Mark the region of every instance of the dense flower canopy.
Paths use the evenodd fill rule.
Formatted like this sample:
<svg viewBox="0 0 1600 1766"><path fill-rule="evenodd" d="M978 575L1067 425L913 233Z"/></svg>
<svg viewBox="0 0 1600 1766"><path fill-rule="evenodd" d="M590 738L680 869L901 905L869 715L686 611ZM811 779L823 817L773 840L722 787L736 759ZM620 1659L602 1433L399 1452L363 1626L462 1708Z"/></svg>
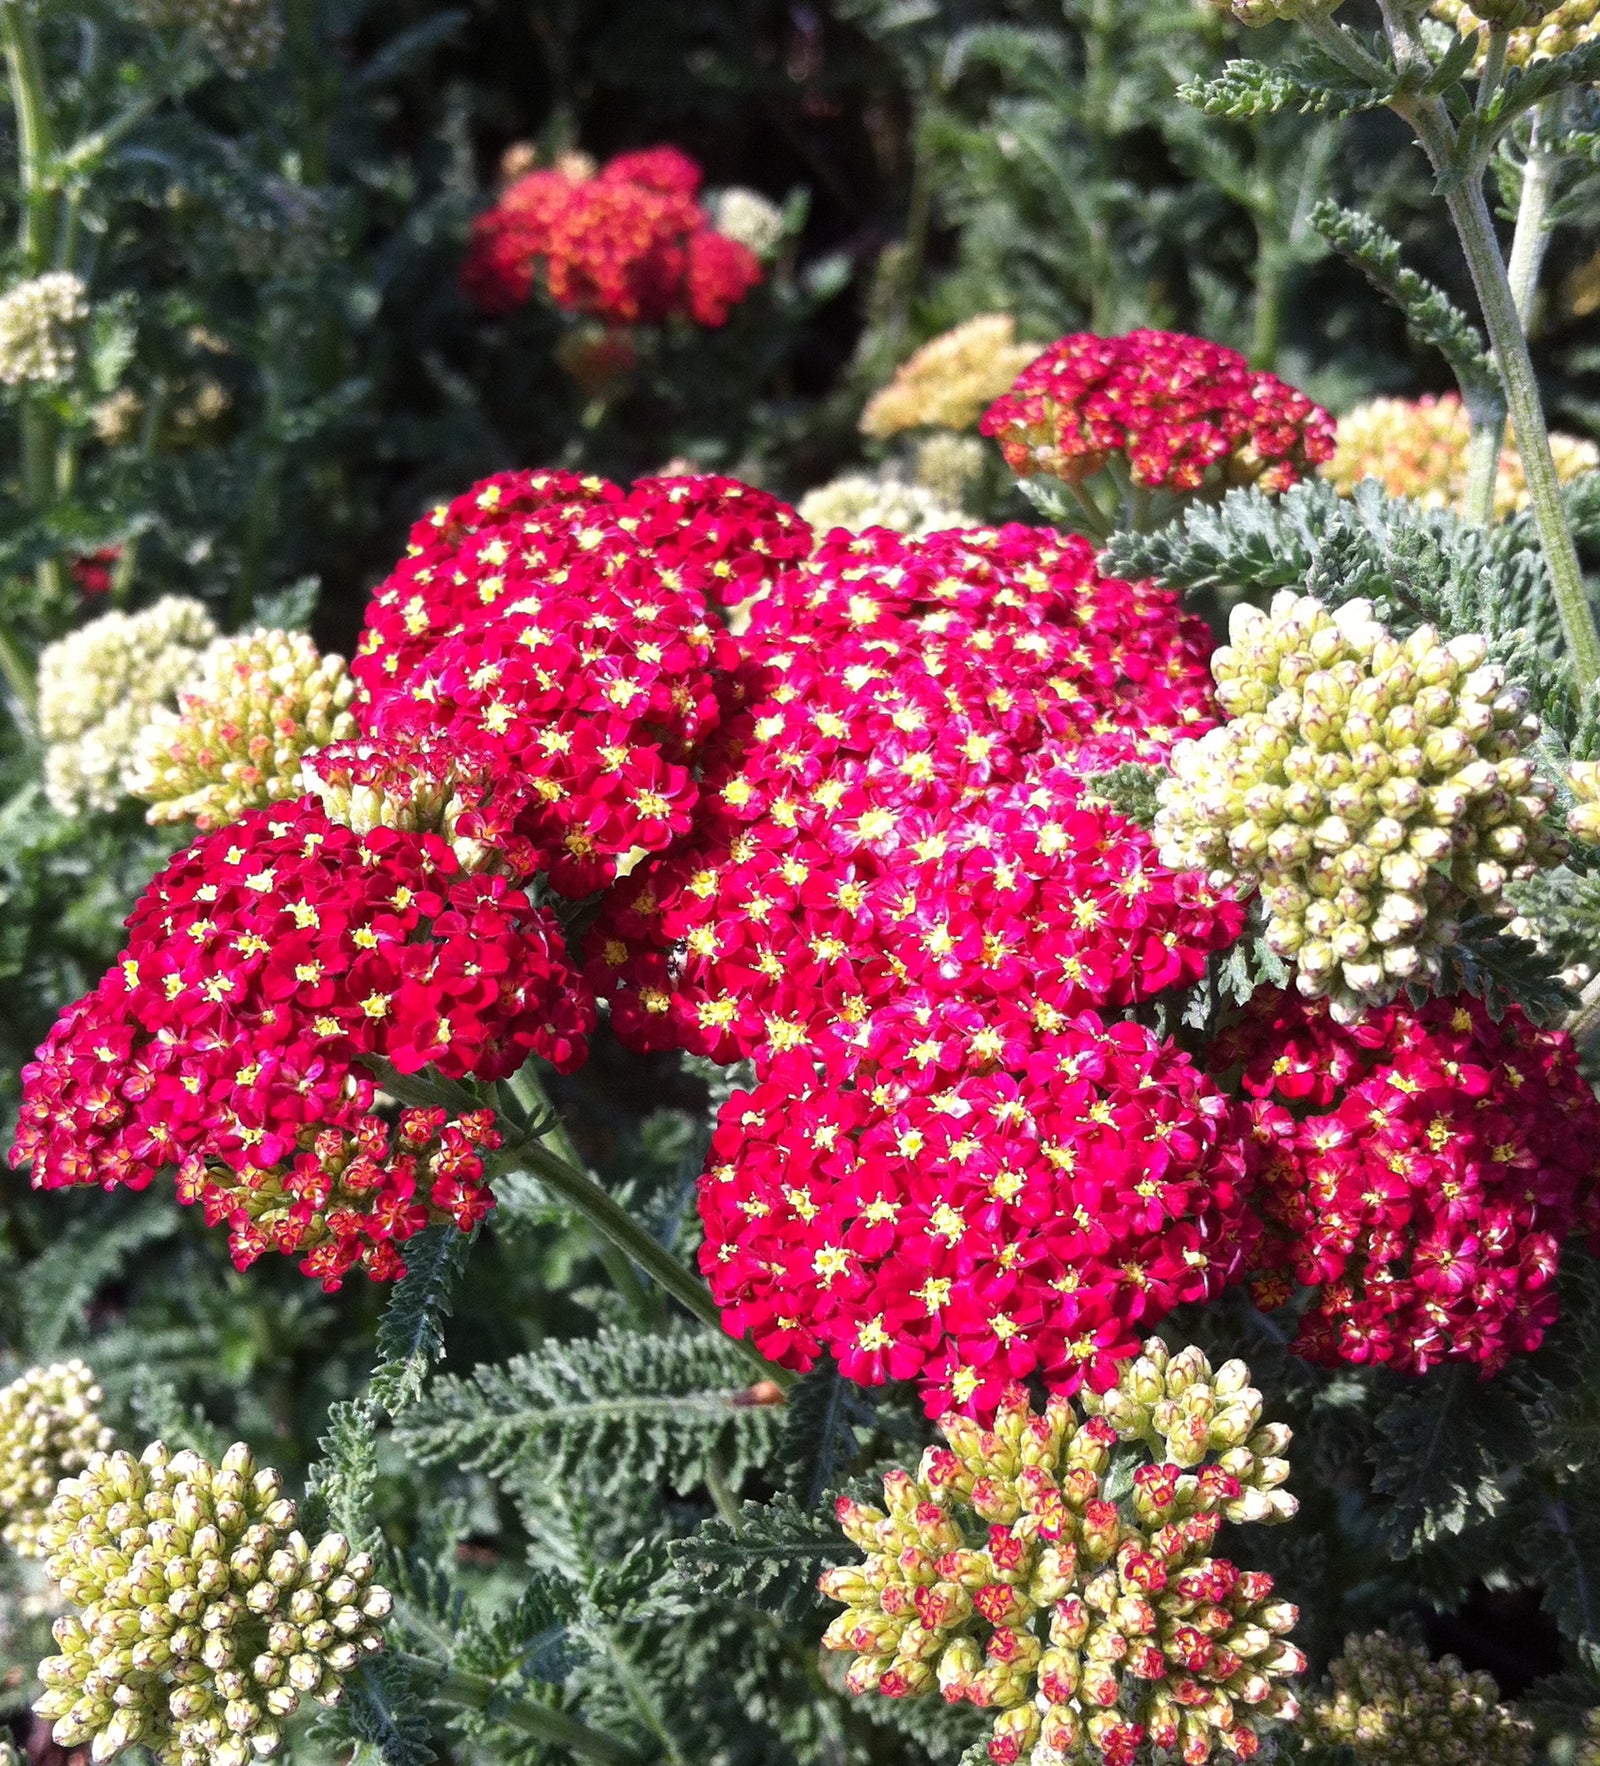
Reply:
<svg viewBox="0 0 1600 1766"><path fill-rule="evenodd" d="M331 820L315 799L302 799L244 819L196 843L167 866L133 911L125 954L95 991L67 1011L24 1076L24 1100L13 1162L31 1164L36 1187L88 1184L141 1188L176 1167L179 1195L226 1224L241 1267L269 1249L303 1253L305 1271L334 1286L356 1263L378 1279L401 1273L400 1244L435 1218L471 1227L491 1206L481 1154L499 1144L491 1122L474 1113L450 1121L443 1110L405 1110L394 1123L375 1113L375 1084L361 1057L385 1058L406 1073L430 1064L450 1077L507 1075L534 1050L562 1068L582 1060L594 1010L567 964L558 924L500 876L464 876L455 854L439 835L380 828L362 835Z"/></svg>
<svg viewBox="0 0 1600 1766"><path fill-rule="evenodd" d="M1600 1194L1600 1105L1578 1071L1576 1051L1565 1032L1537 1029L1513 1006L1497 1024L1480 1001L1458 998L1368 1012L1357 1025L1341 1028L1323 1005L1258 994L1239 1030L1219 1040L1213 1060L1219 1071L1241 1061L1257 1137L1268 1153L1260 1195L1268 1230L1261 1243L1257 1303L1276 1306L1300 1283L1315 1289L1296 1336L1296 1351L1320 1363L1380 1363L1417 1374L1446 1361L1468 1361L1494 1373L1514 1354L1537 1347L1557 1311L1555 1280L1563 1242L1577 1225L1593 1231Z"/></svg>
<svg viewBox="0 0 1600 1766"><path fill-rule="evenodd" d="M1258 483L1269 492L1285 490L1334 453L1333 419L1309 399L1269 373L1252 369L1236 351L1179 333L1139 330L1115 339L1082 332L1063 338L1038 357L983 417L981 432L996 439L1011 469L1022 476L1044 473L1078 484L1118 459L1138 487L1193 493L1213 478L1222 485Z"/></svg>
<svg viewBox="0 0 1600 1766"><path fill-rule="evenodd" d="M485 313L503 313L522 305L541 284L557 307L623 325L659 323L678 316L708 328L724 324L730 312L764 277L759 257L745 244L717 230L697 198L702 179L699 166L676 148L661 147L619 155L590 176L559 168L532 170L503 190L494 208L478 218L462 273L463 288Z"/></svg>
<svg viewBox="0 0 1600 1766"><path fill-rule="evenodd" d="M1079 1014L1048 1035L960 1005L888 1008L873 1021L864 1058L849 1081L825 1058L814 1065L790 1055L754 1092L735 1092L722 1111L700 1196L707 1237L700 1260L730 1328L785 1365L809 1368L825 1350L859 1383L917 1378L931 1415L953 1408L989 1413L1009 1382L1036 1373L1055 1391L1109 1385L1148 1327L1178 1303L1210 1297L1241 1273L1255 1226L1247 1208L1255 1151L1230 1103L1182 1054L1138 1025Z"/></svg>

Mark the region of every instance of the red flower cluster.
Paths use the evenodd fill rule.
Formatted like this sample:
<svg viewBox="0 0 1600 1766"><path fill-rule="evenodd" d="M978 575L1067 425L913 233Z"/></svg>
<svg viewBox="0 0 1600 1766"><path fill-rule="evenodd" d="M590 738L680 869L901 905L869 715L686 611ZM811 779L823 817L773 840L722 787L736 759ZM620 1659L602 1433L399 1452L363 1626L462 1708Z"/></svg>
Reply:
<svg viewBox="0 0 1600 1766"><path fill-rule="evenodd" d="M116 567L122 556L122 546L111 546L88 554L72 556L69 563L70 573L75 584L83 595L93 598L108 593L113 586Z"/></svg>
<svg viewBox="0 0 1600 1766"><path fill-rule="evenodd" d="M180 1200L202 1202L211 1220L227 1219L240 1268L268 1249L304 1253L303 1268L332 1288L356 1264L380 1280L402 1273L399 1245L432 1219L471 1227L492 1205L481 1155L500 1143L485 1113L449 1120L442 1110L405 1110L393 1126L375 1113L375 1087L360 1058L381 1056L406 1073L430 1065L449 1077L501 1078L534 1051L566 1070L583 1060L594 1009L568 965L557 922L501 877L467 876L438 836L381 828L359 835L306 798L246 818L195 843L159 875L132 913L126 953L94 992L66 1011L25 1076L14 1164L32 1163L35 1187L148 1185L163 1168L177 1167Z"/></svg>
<svg viewBox="0 0 1600 1766"><path fill-rule="evenodd" d="M809 1044L828 1023L860 1023L872 1005L916 987L931 997L1001 998L1040 1025L1087 1006L1136 1000L1198 973L1207 954L1237 935L1238 908L1159 865L1145 833L1083 797L1076 773L1134 758L1158 758L1178 732L1210 723L1205 631L1155 589L1098 577L1088 545L1020 527L910 541L886 532L826 540L811 563L782 576L754 609L748 663L727 694L731 710L706 749L693 832L612 892L591 936L591 980L612 998L615 1028L633 1047L684 1047L724 1060Z"/></svg>
<svg viewBox="0 0 1600 1766"><path fill-rule="evenodd" d="M1255 1002L1244 1023L1215 1049L1218 1067L1242 1061L1258 1138L1269 1151L1260 1204L1268 1222L1256 1295L1263 1306L1280 1304L1296 1281L1318 1290L1295 1341L1296 1351L1319 1363L1380 1363L1418 1374L1446 1360L1470 1361L1492 1374L1514 1353L1535 1348L1557 1312L1554 1280L1563 1242L1576 1224L1593 1225L1600 1196L1600 1105L1577 1071L1575 1048L1564 1032L1536 1029L1514 1006L1497 1025L1480 1002L1465 998L1432 1000L1420 1010L1398 1005L1370 1013L1353 1027L1337 1026L1322 1003L1275 994Z"/></svg>
<svg viewBox="0 0 1600 1766"><path fill-rule="evenodd" d="M507 187L492 210L477 220L461 279L466 293L486 313L505 313L529 300L541 272L551 300L566 311L592 315L613 324L655 324L680 316L706 327L722 326L731 311L762 279L761 263L748 247L716 231L697 199L702 175L696 163L674 148L663 147L617 156L592 177L574 177L557 169L533 171Z"/></svg>
<svg viewBox="0 0 1600 1766"><path fill-rule="evenodd" d="M1011 1033L978 1010L955 1005L885 1011L872 1021L869 1062L852 1081L792 1055L752 1092L736 1092L723 1109L702 1184L703 1268L733 1334L749 1333L761 1351L786 1365L808 1369L826 1349L851 1379L870 1384L894 1378L920 1380L930 1414L991 1411L1009 1381L1037 1372L1053 1390L1105 1389L1151 1325L1177 1304L1209 1297L1242 1272L1256 1223L1247 1206L1254 1154L1242 1115L1177 1051L1134 1023L1105 1024L1088 1012L1044 1036Z"/></svg>
<svg viewBox="0 0 1600 1766"><path fill-rule="evenodd" d="M810 531L788 506L761 492L715 477L645 479L626 495L604 481L559 474L506 475L419 525L410 555L375 594L354 671L367 697L357 712L367 735L388 746L430 741L470 761L496 786L521 845L507 854L520 872L545 871L556 890L578 897L609 883L623 863L664 847L687 829L698 792L692 763L722 714L718 691L735 658L730 641L712 621L707 599L745 599L810 548Z"/></svg>
<svg viewBox="0 0 1600 1766"><path fill-rule="evenodd" d="M1193 493L1209 480L1224 485L1259 483L1267 491L1283 491L1334 454L1334 423L1327 412L1271 374L1252 369L1238 352L1183 334L1140 329L1116 339L1081 332L1061 339L1022 371L1011 391L989 408L980 425L982 433L996 439L1010 468L1020 476L1047 474L1076 485L1104 468L1115 456L1124 459L1135 486Z"/></svg>

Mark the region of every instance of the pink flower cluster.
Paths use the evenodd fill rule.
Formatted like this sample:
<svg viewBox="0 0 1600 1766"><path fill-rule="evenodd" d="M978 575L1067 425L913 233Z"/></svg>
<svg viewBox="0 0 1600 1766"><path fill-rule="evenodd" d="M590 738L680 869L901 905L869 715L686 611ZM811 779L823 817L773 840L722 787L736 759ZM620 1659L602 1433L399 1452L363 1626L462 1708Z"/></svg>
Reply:
<svg viewBox="0 0 1600 1766"><path fill-rule="evenodd" d="M1087 1005L1124 1004L1196 976L1210 953L1238 935L1239 908L1160 865L1146 833L1084 795L1079 774L1135 758L1159 759L1179 732L1207 728L1212 716L1204 630L1158 590L1099 576L1086 543L1019 527L908 539L883 531L825 540L809 564L783 575L755 606L742 670L725 696L731 707L703 754L699 801L690 833L609 893L591 936L589 977L610 1000L617 1033L636 1048L683 1047L724 1060L811 1045L828 1024L860 1024L872 1006L921 988L929 997L1001 998L1042 1027Z"/></svg>
<svg viewBox="0 0 1600 1766"><path fill-rule="evenodd" d="M761 263L747 246L718 232L697 199L703 176L695 162L675 148L660 147L617 156L592 176L573 176L560 169L533 170L504 189L494 207L476 221L461 279L466 294L486 313L505 313L525 303L541 280L555 306L618 325L657 324L680 316L706 328L722 326L732 310L762 279Z"/></svg>
<svg viewBox="0 0 1600 1766"><path fill-rule="evenodd" d="M489 1119L473 1112L451 1121L443 1110L405 1110L393 1125L375 1112L375 1084L361 1057L383 1057L408 1074L430 1065L448 1077L501 1078L534 1051L565 1070L582 1061L595 1012L568 965L559 924L501 876L466 876L440 837L379 827L363 836L329 819L314 799L299 799L201 838L162 871L133 912L125 954L96 990L65 1013L24 1075L24 1098L13 1163L31 1163L37 1188L90 1184L144 1188L165 1168L177 1167L179 1195L227 1224L240 1268L267 1250L303 1254L302 1268L331 1288L356 1265L381 1280L402 1272L400 1245L433 1219L472 1227L491 1207L482 1154L500 1144Z"/></svg>
<svg viewBox="0 0 1600 1766"><path fill-rule="evenodd" d="M1554 1284L1562 1245L1576 1225L1594 1229L1600 1196L1600 1104L1578 1072L1575 1048L1565 1032L1537 1029L1514 1007L1496 1024L1479 1001L1459 997L1373 1011L1349 1028L1335 1024L1323 1003L1270 994L1253 1002L1245 1022L1214 1051L1217 1067L1243 1062L1243 1089L1253 1100L1254 1133L1267 1152L1259 1201L1268 1226L1261 1244L1258 1304L1277 1305L1298 1282L1316 1290L1296 1335L1296 1351L1325 1365L1376 1363L1419 1374L1444 1361L1468 1361L1492 1375L1514 1354L1537 1347L1558 1309Z"/></svg>
<svg viewBox="0 0 1600 1766"><path fill-rule="evenodd" d="M702 1185L703 1267L729 1327L787 1366L809 1368L826 1349L857 1382L917 1378L930 1413L991 1413L1009 1381L1037 1373L1053 1391L1115 1384L1117 1366L1174 1304L1208 1298L1241 1273L1256 1226L1247 1206L1255 1152L1242 1114L1178 1051L1133 1022L1107 1023L1086 1012L1049 1034L1009 1033L978 1008L955 1003L879 1012L850 1080L823 1061L788 1058L751 1092L735 1092L722 1111Z"/></svg>
<svg viewBox="0 0 1600 1766"><path fill-rule="evenodd" d="M1238 352L1184 334L1140 329L1118 338L1076 333L1059 340L1022 371L1011 391L991 406L979 425L983 434L995 438L1010 468L1020 476L1047 474L1078 484L1120 459L1135 486L1189 493L1211 482L1221 486L1255 483L1268 491L1283 491L1334 454L1334 422L1327 412L1273 375L1253 369Z"/></svg>

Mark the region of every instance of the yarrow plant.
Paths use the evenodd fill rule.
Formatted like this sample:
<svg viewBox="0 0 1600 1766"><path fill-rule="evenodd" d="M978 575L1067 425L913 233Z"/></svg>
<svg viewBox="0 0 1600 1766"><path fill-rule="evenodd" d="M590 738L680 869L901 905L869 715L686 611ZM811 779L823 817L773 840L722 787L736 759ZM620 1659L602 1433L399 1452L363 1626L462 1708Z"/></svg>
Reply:
<svg viewBox="0 0 1600 1766"><path fill-rule="evenodd" d="M620 325L656 325L678 317L706 327L719 327L763 276L759 255L748 244L718 229L697 198L702 180L700 168L677 148L659 147L623 154L586 176L560 166L532 171L508 185L492 210L477 220L461 280L466 291L485 313L504 313L524 304L539 286L558 308Z"/></svg>
<svg viewBox="0 0 1600 1766"><path fill-rule="evenodd" d="M898 1468L885 1475L883 1508L841 1497L838 1521L866 1561L825 1572L821 1591L847 1605L825 1634L825 1646L855 1654L846 1680L852 1691L902 1698L931 1694L998 1710L986 1755L997 1766L1088 1758L1129 1766L1150 1747L1197 1766L1217 1756L1253 1759L1272 1720L1294 1720L1299 1708L1286 1682L1305 1669L1305 1657L1285 1639L1299 1614L1273 1595L1273 1580L1211 1553L1223 1522L1287 1520L1296 1506L1283 1490L1287 1429L1260 1425L1262 1402L1241 1362L1213 1370L1197 1349L1174 1356L1154 1338L1086 1418L1061 1396L1037 1414L1020 1386L1004 1390L991 1427L949 1415L939 1425L947 1445L928 1448L916 1477ZM1107 1496L1113 1454L1123 1442L1134 1447L1132 1476L1119 1500Z"/></svg>
<svg viewBox="0 0 1600 1766"><path fill-rule="evenodd" d="M40 1533L59 1481L87 1466L91 1456L109 1449L114 1437L97 1412L105 1397L82 1359L74 1359L28 1370L0 1391L0 1541L21 1557L36 1558L45 1555Z"/></svg>

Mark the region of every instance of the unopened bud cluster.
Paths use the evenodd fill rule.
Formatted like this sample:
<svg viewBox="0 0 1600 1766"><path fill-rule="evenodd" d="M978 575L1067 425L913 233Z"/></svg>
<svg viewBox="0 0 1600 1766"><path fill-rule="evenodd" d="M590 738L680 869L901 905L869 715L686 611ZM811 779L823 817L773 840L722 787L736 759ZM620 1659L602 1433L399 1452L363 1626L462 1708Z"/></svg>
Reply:
<svg viewBox="0 0 1600 1766"><path fill-rule="evenodd" d="M85 285L77 275L59 270L19 283L0 296L0 381L7 385L53 386L63 383L73 375L77 358L76 328L90 314Z"/></svg>
<svg viewBox="0 0 1600 1766"><path fill-rule="evenodd" d="M1044 345L1017 340L1015 318L1005 314L979 314L924 344L897 369L891 382L871 399L861 416L860 427L867 435L883 438L909 430L928 427L960 431L974 430L988 405L1010 389L1018 374L1038 357Z"/></svg>
<svg viewBox="0 0 1600 1766"><path fill-rule="evenodd" d="M158 707L140 735L126 778L129 792L151 804L146 819L153 824L189 821L203 833L236 820L246 812L302 793L301 764L305 754L354 735L356 726L348 709L355 690L341 656L322 656L304 633L261 629L213 641L179 694L177 711Z"/></svg>
<svg viewBox="0 0 1600 1766"><path fill-rule="evenodd" d="M1474 907L1495 908L1509 879L1527 877L1557 854L1541 824L1553 792L1523 752L1538 730L1523 689L1508 685L1502 667L1487 662L1487 640L1472 633L1446 641L1429 625L1399 641L1374 619L1370 602L1354 600L1333 613L1314 598L1284 590L1267 613L1239 606L1230 621L1230 642L1212 657L1218 698L1230 720L1201 738L1176 743L1155 826L1163 864L1209 871L1213 886L1261 887L1269 948L1296 966L1298 990L1306 997L1330 996L1336 1016L1346 1018L1437 972L1439 952L1455 934L1458 915Z"/></svg>
<svg viewBox="0 0 1600 1766"><path fill-rule="evenodd" d="M223 71L236 79L271 65L278 57L284 43L284 29L276 0L143 0L145 22L162 29L192 28Z"/></svg>
<svg viewBox="0 0 1600 1766"><path fill-rule="evenodd" d="M844 475L806 494L797 505L799 515L821 536L838 527L858 534L877 527L917 538L974 524L969 516L942 501L939 495L922 484L910 483L888 473Z"/></svg>
<svg viewBox="0 0 1600 1766"><path fill-rule="evenodd" d="M1453 1656L1433 1662L1424 1650L1379 1632L1348 1640L1343 1655L1330 1665L1331 1692L1308 1711L1308 1726L1320 1740L1347 1745L1360 1766L1529 1766L1534 1757L1532 1728L1499 1703L1498 1688L1487 1674L1467 1672Z"/></svg>
<svg viewBox="0 0 1600 1766"><path fill-rule="evenodd" d="M124 791L122 775L132 758L138 737L157 707L173 698L192 673L205 646L216 636L216 627L203 606L190 598L167 596L133 616L111 611L46 648L39 658L38 702L41 731L47 745L44 772L48 800L63 816L115 809Z"/></svg>
<svg viewBox="0 0 1600 1766"><path fill-rule="evenodd" d="M1341 4L1341 0L1210 0L1220 10L1228 11L1242 24L1252 27L1264 26L1275 22L1326 18Z"/></svg>
<svg viewBox="0 0 1600 1766"><path fill-rule="evenodd" d="M1576 838L1592 844L1600 844L1600 762L1572 762L1568 770L1568 782L1577 801L1568 816L1568 830Z"/></svg>
<svg viewBox="0 0 1600 1766"><path fill-rule="evenodd" d="M0 1391L0 1539L20 1557L40 1557L39 1531L59 1481L87 1465L90 1456L112 1446L112 1431L101 1423L96 1410L103 1396L85 1362L77 1359L27 1371Z"/></svg>
<svg viewBox="0 0 1600 1766"><path fill-rule="evenodd" d="M982 477L988 455L984 445L977 437L946 430L935 430L916 445L913 470L916 483L924 487L949 508L960 508L970 487Z"/></svg>
<svg viewBox="0 0 1600 1766"><path fill-rule="evenodd" d="M165 1766L237 1766L278 1752L284 1724L306 1696L328 1706L340 1701L343 1678L382 1644L381 1625L393 1608L390 1594L372 1581L373 1561L336 1533L308 1546L278 1472L258 1468L248 1448L236 1444L216 1468L192 1451L175 1454L156 1442L137 1461L127 1453L96 1454L80 1476L61 1485L41 1534L50 1575L77 1611L59 1618L53 1631L61 1653L40 1664L45 1692L33 1708L53 1724L54 1740L65 1749L88 1745L97 1763L139 1743Z"/></svg>
<svg viewBox="0 0 1600 1766"><path fill-rule="evenodd" d="M1240 1363L1213 1372L1197 1350L1171 1359L1155 1339L1087 1418L1060 1394L1038 1415L1020 1387L1007 1388L991 1428L954 1413L939 1424L948 1445L928 1448L916 1477L898 1468L885 1476L883 1509L840 1498L839 1522L867 1559L823 1573L820 1590L846 1606L823 1638L826 1647L855 1655L845 1679L850 1690L906 1697L932 1693L997 1711L988 1756L997 1765L1058 1766L1071 1760L1130 1766L1147 1746L1194 1766L1220 1755L1249 1760L1260 1751L1263 1724L1299 1715L1286 1681L1304 1670L1304 1657L1285 1638L1299 1616L1293 1605L1272 1599L1272 1579L1210 1554L1224 1519L1287 1519L1295 1504L1283 1491L1287 1429L1260 1426L1260 1401ZM1119 1503L1102 1494L1118 1442L1156 1443Z"/></svg>
<svg viewBox="0 0 1600 1766"><path fill-rule="evenodd" d="M1477 6L1469 6L1462 0L1432 0L1431 16L1455 27L1463 37L1484 29L1486 25L1505 34L1508 64L1521 67L1580 48L1600 34L1600 0L1566 0L1552 7L1541 0L1480 0ZM1486 54L1487 30L1479 42L1478 59L1480 67Z"/></svg>

